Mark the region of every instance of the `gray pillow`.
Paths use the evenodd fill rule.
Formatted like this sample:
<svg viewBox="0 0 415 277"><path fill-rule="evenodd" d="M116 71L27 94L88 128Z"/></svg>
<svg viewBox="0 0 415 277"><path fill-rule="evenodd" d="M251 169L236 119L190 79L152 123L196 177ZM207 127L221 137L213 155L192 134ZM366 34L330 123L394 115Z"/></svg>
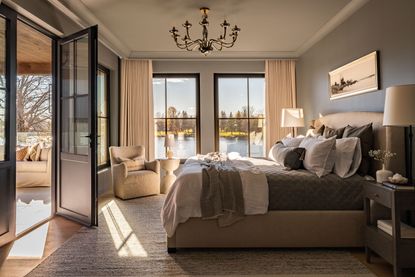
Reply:
<svg viewBox="0 0 415 277"><path fill-rule="evenodd" d="M325 138L329 138L335 136L336 136L336 139L341 139L343 137L343 133L344 133L346 127L340 128L338 129L334 129L327 126L325 126L323 133L323 137Z"/></svg>
<svg viewBox="0 0 415 277"><path fill-rule="evenodd" d="M370 175L374 172L370 172L371 168L371 159L369 155L369 151L373 148L374 141L372 123L366 125L358 127L346 126L345 130L343 134L343 138L352 137L358 137L360 140L362 155L362 160L359 168L357 172L361 176Z"/></svg>
<svg viewBox="0 0 415 277"><path fill-rule="evenodd" d="M278 142L271 148L269 155L269 158L273 160L286 168L290 170L296 170L302 167L302 162L304 158L305 153L305 149L304 148L294 147L288 147L283 144L284 143Z"/></svg>

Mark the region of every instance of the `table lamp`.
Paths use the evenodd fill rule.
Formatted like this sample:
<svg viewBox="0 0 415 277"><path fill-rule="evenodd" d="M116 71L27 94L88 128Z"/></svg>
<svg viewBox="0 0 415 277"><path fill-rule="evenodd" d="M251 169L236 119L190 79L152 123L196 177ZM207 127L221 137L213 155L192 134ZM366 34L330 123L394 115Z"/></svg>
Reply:
<svg viewBox="0 0 415 277"><path fill-rule="evenodd" d="M413 163L412 164L413 152L413 131L412 129L415 124L415 84L393 86L386 89L385 105L383 123L384 126L398 126L405 127L405 157L406 177L408 178L408 182L415 185L413 181L412 169Z"/></svg>
<svg viewBox="0 0 415 277"><path fill-rule="evenodd" d="M165 137L165 141L164 145L166 148L166 156L168 159L172 159L173 157L173 151L170 149L175 145L174 134L169 134Z"/></svg>
<svg viewBox="0 0 415 277"><path fill-rule="evenodd" d="M283 108L281 114L281 127L286 127L293 128L293 134L297 133L296 132L296 128L299 127L304 127L304 118L303 109L301 108Z"/></svg>

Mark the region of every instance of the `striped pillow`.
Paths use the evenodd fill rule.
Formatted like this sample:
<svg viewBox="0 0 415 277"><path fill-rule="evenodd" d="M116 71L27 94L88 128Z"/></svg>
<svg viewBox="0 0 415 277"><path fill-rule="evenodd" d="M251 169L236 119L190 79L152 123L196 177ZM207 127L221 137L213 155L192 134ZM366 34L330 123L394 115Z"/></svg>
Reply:
<svg viewBox="0 0 415 277"><path fill-rule="evenodd" d="M25 157L26 156L29 149L29 147L25 146L27 147L24 147L16 151L16 160L19 161L23 161Z"/></svg>

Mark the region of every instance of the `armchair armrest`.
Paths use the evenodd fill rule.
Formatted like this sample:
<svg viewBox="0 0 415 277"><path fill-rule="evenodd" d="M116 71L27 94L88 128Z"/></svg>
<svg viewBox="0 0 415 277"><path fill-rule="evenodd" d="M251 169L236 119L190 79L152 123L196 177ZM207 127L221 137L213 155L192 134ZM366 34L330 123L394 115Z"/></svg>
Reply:
<svg viewBox="0 0 415 277"><path fill-rule="evenodd" d="M146 170L150 170L156 172L154 173L160 174L160 164L158 160L153 160L155 161L147 161L145 162L145 166Z"/></svg>
<svg viewBox="0 0 415 277"><path fill-rule="evenodd" d="M118 164L112 165L112 171L113 179L114 183L119 183L123 181L128 175L128 169L124 163L120 163L122 164Z"/></svg>

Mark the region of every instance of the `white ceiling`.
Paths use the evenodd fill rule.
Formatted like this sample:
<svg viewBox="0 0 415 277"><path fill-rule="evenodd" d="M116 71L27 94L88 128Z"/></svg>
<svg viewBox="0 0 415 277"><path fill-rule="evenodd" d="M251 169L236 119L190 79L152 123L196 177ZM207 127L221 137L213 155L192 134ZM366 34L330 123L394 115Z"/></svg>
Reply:
<svg viewBox="0 0 415 277"><path fill-rule="evenodd" d="M122 56L146 58L175 58L200 57L200 53L191 53L178 49L175 45L168 31L172 26L179 27L180 31L184 30L181 25L187 18L193 25L191 31L192 39L199 38L201 34L201 28L198 23L201 16L199 8L205 6L210 7L209 19L210 23L209 30L210 37L218 37L220 29L219 24L226 18L232 25L236 24L242 29L237 42L233 48L226 50L211 56L217 58L253 58L294 57L298 56L364 4L368 0L208 0L77 0L64 0L65 5L90 24L94 23L99 25L100 33L122 49Z"/></svg>

